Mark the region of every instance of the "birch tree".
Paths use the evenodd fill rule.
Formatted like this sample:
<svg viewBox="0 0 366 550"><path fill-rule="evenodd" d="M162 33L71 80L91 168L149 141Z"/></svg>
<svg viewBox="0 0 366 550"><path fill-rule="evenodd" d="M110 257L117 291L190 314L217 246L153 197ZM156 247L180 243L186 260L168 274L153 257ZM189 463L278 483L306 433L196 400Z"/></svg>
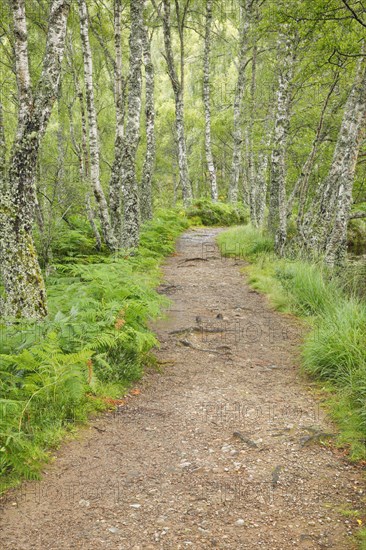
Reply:
<svg viewBox="0 0 366 550"><path fill-rule="evenodd" d="M258 188L255 173L255 164L253 146L253 133L254 129L255 107L256 76L257 58L257 43L255 42L253 46L252 55L252 70L250 88L249 113L249 119L247 125L247 164L248 172L249 194L249 199L251 223L255 226L258 226L258 214L257 210L258 202Z"/></svg>
<svg viewBox="0 0 366 550"><path fill-rule="evenodd" d="M278 91L277 94L277 110L275 122L273 147L272 151L270 169L270 191L269 210L268 229L273 236L275 241L275 251L282 256L287 236L287 217L286 194L286 148L290 119L291 85L293 76L294 62L294 45L292 40L288 36L281 34L279 38L279 52L280 58Z"/></svg>
<svg viewBox="0 0 366 550"><path fill-rule="evenodd" d="M4 125L3 108L2 103L0 99L0 195L6 194L7 190L6 173L6 146Z"/></svg>
<svg viewBox="0 0 366 550"><path fill-rule="evenodd" d="M243 132L242 129L242 105L246 82L245 77L245 71L248 64L247 56L250 21L254 0L241 0L240 4L241 10L241 17L239 42L238 67L238 73L235 91L233 110L233 151L231 173L228 196L229 202L234 203L238 201L239 183L242 155Z"/></svg>
<svg viewBox="0 0 366 550"><path fill-rule="evenodd" d="M290 217L297 195L299 196L299 203L297 219L298 228L301 225L304 213L307 197L308 196L309 182L316 155L321 144L325 136L323 130L325 116L329 102L339 79L339 71L337 71L329 91L325 99L321 112L314 139L312 143L311 149L302 168L299 176L295 184L287 204L287 213Z"/></svg>
<svg viewBox="0 0 366 550"><path fill-rule="evenodd" d="M210 81L210 64L211 42L212 10L212 0L206 0L206 20L205 29L204 52L203 77L203 96L205 116L205 149L207 166L209 175L211 198L215 203L218 199L218 192L216 172L213 159L211 143L211 114Z"/></svg>
<svg viewBox="0 0 366 550"><path fill-rule="evenodd" d="M78 0L81 37L83 56L84 77L88 120L89 132L90 170L90 178L94 195L98 208L102 231L104 239L108 247L112 250L116 248L117 242L112 230L108 206L100 179L100 151L97 120L94 95L93 78L93 63L89 37L89 18L86 0Z"/></svg>
<svg viewBox="0 0 366 550"><path fill-rule="evenodd" d="M165 51L165 57L167 64L168 73L173 89L175 101L176 129L179 173L182 190L183 202L185 206L189 205L192 199L192 189L189 177L185 136L184 117L184 28L190 0L186 0L182 9L179 0L175 0L175 4L179 36L180 70L180 77L175 66L171 32L171 13L170 0L163 0L163 13L162 18L164 39Z"/></svg>
<svg viewBox="0 0 366 550"><path fill-rule="evenodd" d="M342 264L346 258L347 246L347 226L349 221L355 172L361 142L364 132L366 109L366 60L363 56L359 62L356 77L345 112L331 168L333 183L337 189L335 199L331 201L334 206L330 216L326 216L331 220L330 231L327 236L325 248L325 260L329 265Z"/></svg>
<svg viewBox="0 0 366 550"><path fill-rule="evenodd" d="M259 154L258 153L256 176L256 219L258 227L263 227L266 203L268 176L268 169L271 145L273 136L272 109L270 108L265 122L263 135L261 140Z"/></svg>
<svg viewBox="0 0 366 550"><path fill-rule="evenodd" d="M146 151L143 168L141 186L141 217L144 221L152 218L152 179L155 162L156 151L155 134L155 119L154 90L155 86L154 81L154 66L151 57L151 39L149 35L148 27L145 25L143 33L143 60L145 71L145 116L146 138Z"/></svg>
<svg viewBox="0 0 366 550"><path fill-rule="evenodd" d="M46 293L43 277L39 265L32 235L32 231L36 201L35 176L40 144L46 130L54 103L57 96L65 44L66 28L70 4L69 0L52 0L50 7L45 52L41 75L34 92L32 92L28 58L27 30L24 0L12 0L14 35L15 66L17 77L18 99L19 106L16 136L9 163L7 192L0 197L0 213L2 278L5 290L4 314L11 317L22 318L42 318L47 314Z"/></svg>
<svg viewBox="0 0 366 550"><path fill-rule="evenodd" d="M305 247L319 254L325 253L326 259L329 264L341 263L345 256L346 248L347 225L352 201L352 191L357 160L362 136L364 131L366 94L366 61L363 55L358 64L354 82L344 109L343 118L328 175L319 187L315 195L311 206L304 217L304 221L300 228L301 237Z"/></svg>
<svg viewBox="0 0 366 550"><path fill-rule="evenodd" d="M109 192L109 202L111 221L114 235L118 243L121 243L122 233L122 207L121 203L122 195L122 183L123 179L122 172L123 143L124 137L125 105L125 91L126 83L123 78L122 65L121 23L122 5L121 0L114 0L114 36L115 58L112 62L114 69L114 97L116 116L116 123L114 147L114 158L111 173Z"/></svg>
<svg viewBox="0 0 366 550"><path fill-rule="evenodd" d="M136 155L140 137L140 120L142 100L142 76L141 69L143 52L143 48L142 44L143 40L144 24L143 20L144 0L131 0L130 5L131 29L129 42L130 46L129 77L129 84L127 106L127 111L126 134L124 139L122 164L123 176L124 208L123 246L127 248L137 247L139 240L140 215L139 206L139 193L136 176Z"/></svg>
<svg viewBox="0 0 366 550"><path fill-rule="evenodd" d="M72 44L69 44L70 54L68 57L68 62L72 73L76 95L80 108L81 130L81 143L77 142L73 121L72 110L72 105L75 101L68 105L68 110L70 125L70 134L73 150L78 159L80 181L87 184L87 191L85 197L85 210L87 217L95 238L96 248L99 252L102 247L102 240L94 218L93 209L91 203L90 178L90 166L87 133L87 125L84 101L84 96L81 88L79 84L78 76L73 65L73 58L74 54Z"/></svg>

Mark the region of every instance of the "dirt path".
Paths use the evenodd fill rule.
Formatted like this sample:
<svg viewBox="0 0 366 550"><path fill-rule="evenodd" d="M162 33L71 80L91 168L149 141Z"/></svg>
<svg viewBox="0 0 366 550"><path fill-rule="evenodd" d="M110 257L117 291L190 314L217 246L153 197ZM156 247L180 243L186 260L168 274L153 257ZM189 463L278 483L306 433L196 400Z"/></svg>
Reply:
<svg viewBox="0 0 366 550"><path fill-rule="evenodd" d="M64 445L53 465L48 467L41 482L27 483L3 504L0 548L13 550L112 549L257 549L329 548L342 550L354 547L351 536L357 525L355 520L341 513L344 509L358 508L365 490L360 472L329 450L312 442L333 430L299 377L296 357L300 329L294 321L271 311L264 298L248 288L239 272L240 262L220 258L214 243L217 230L202 229L188 232L178 242L178 254L168 260L165 269L165 284L160 288L174 300L168 317L155 325L161 342L158 358L164 366L162 372L148 373L141 384L141 394L128 400L128 404L117 413L100 417L78 440Z"/></svg>

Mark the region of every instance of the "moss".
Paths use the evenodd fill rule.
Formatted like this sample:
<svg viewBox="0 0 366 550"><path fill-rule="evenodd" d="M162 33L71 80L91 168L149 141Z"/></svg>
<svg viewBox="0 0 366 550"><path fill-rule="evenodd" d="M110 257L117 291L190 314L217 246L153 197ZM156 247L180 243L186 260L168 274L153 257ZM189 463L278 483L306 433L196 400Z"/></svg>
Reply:
<svg viewBox="0 0 366 550"><path fill-rule="evenodd" d="M220 202L214 203L206 199L201 199L193 202L193 204L186 210L186 214L193 225L214 226L226 226L243 224L247 222L249 217L248 212L241 203L234 205Z"/></svg>
<svg viewBox="0 0 366 550"><path fill-rule="evenodd" d="M348 227L348 248L350 252L357 255L366 254L366 220L362 219L354 219L350 221Z"/></svg>

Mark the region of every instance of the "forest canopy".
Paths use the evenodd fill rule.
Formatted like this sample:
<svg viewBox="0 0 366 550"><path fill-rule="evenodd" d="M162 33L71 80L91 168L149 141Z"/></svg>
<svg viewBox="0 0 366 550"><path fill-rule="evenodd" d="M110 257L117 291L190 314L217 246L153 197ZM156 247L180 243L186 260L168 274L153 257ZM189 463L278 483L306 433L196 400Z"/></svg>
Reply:
<svg viewBox="0 0 366 550"><path fill-rule="evenodd" d="M92 248L122 255L138 246L141 224L152 218L155 208L191 205L194 200L205 198L248 208L252 225L267 230L274 239L276 253L282 256L295 249L308 257L321 257L330 266L343 264L347 249L347 228L351 217L362 219L365 215L364 129L366 101L365 14L361 3L343 1L201 0L126 1L122 0L13 0L2 3L1 32L0 163L1 202L0 206L2 285L1 312L8 318L44 318L47 314L46 278L59 254L75 238L81 248L92 240Z"/></svg>

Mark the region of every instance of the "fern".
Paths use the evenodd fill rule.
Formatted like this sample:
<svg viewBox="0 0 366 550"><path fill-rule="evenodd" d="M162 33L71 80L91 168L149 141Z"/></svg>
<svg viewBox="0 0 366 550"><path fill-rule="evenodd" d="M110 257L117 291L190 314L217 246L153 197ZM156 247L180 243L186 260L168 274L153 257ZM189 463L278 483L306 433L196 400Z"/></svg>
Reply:
<svg viewBox="0 0 366 550"><path fill-rule="evenodd" d="M108 256L104 253L96 255L88 229L75 219L73 232L59 234L54 254L56 261L54 274L47 279L50 315L42 324L31 322L0 324L1 337L0 344L0 471L8 481L25 477L31 479L38 476L42 465L47 458L47 449L59 442L64 432L74 421L85 420L89 411L103 407L101 402L89 396L115 396L132 381L140 377L146 364L151 363L150 352L158 343L154 335L147 327L150 320L156 318L169 302L154 289L160 278L160 261L167 254L173 251L175 239L188 225L187 220L173 212L160 212L156 219L146 225L142 232L140 246L134 255ZM76 245L81 233L80 246Z"/></svg>

